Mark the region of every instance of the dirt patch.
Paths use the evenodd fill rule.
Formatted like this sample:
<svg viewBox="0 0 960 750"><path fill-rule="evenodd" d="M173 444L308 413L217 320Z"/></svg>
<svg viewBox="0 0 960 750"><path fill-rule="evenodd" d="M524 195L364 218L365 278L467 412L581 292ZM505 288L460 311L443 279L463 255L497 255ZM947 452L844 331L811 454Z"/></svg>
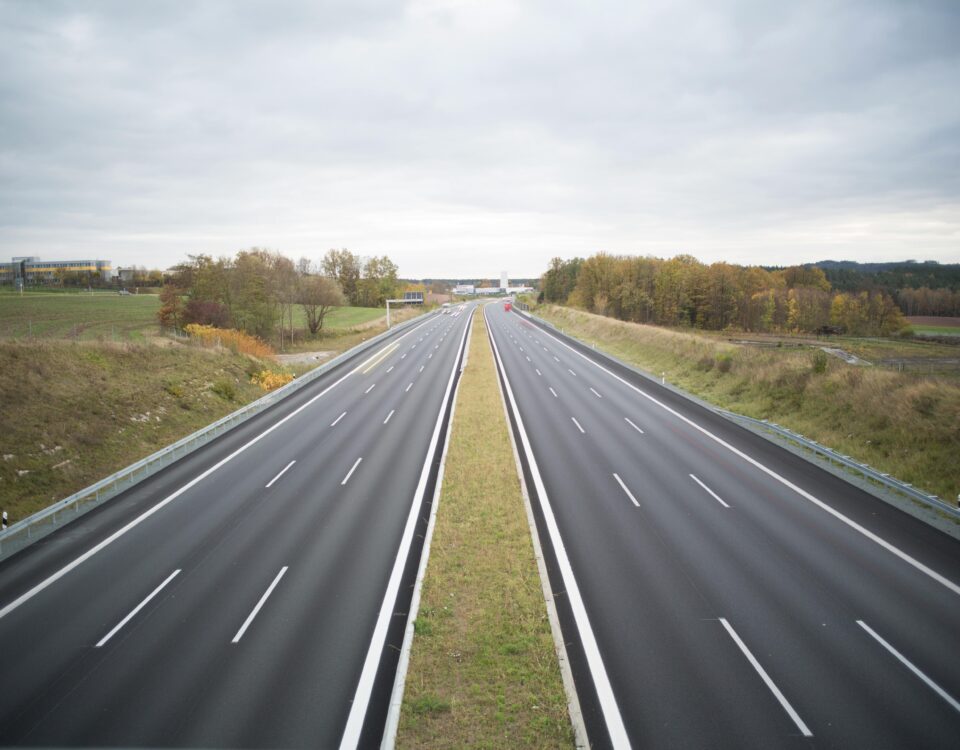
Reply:
<svg viewBox="0 0 960 750"><path fill-rule="evenodd" d="M337 352L331 351L314 351L310 352L302 352L287 354L278 354L274 355L274 359L279 363L284 365L301 364L316 364L321 363L333 356Z"/></svg>
<svg viewBox="0 0 960 750"><path fill-rule="evenodd" d="M931 326L956 327L960 330L960 317L921 316L909 316L905 319L912 325Z"/></svg>

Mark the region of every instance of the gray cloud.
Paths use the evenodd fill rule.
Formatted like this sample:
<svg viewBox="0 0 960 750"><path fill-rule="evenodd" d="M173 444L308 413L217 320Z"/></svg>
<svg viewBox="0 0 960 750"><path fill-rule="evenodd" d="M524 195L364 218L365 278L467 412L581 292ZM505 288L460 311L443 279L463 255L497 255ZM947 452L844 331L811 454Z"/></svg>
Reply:
<svg viewBox="0 0 960 750"><path fill-rule="evenodd" d="M427 0L393 2L23 2L0 2L0 245L7 254L107 256L119 264L168 265L189 252L227 253L255 244L318 258L328 247L345 246L364 254L389 253L407 275L488 275L504 267L519 275L540 273L551 256L594 252L691 253L702 258L765 264L823 258L960 260L960 96L960 6L953 2L692 2L602 3Z"/></svg>

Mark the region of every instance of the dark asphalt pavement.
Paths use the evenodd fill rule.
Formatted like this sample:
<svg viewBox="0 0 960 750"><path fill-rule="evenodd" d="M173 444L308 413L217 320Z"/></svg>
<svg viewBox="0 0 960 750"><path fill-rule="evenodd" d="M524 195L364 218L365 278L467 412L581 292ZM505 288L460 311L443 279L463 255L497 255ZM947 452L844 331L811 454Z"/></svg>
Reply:
<svg viewBox="0 0 960 750"><path fill-rule="evenodd" d="M511 417L518 440L588 732L593 745L693 748L747 747L956 748L960 738L960 543L750 432L514 312L490 304L485 310L515 413Z"/></svg>
<svg viewBox="0 0 960 750"><path fill-rule="evenodd" d="M436 315L331 371L274 407L0 565L0 744L55 746L314 747L379 743L420 548L431 485L471 308L458 315ZM75 566L76 560L112 537L110 543ZM173 499L163 502L205 473L209 473ZM160 508L134 526L129 524L160 504Z"/></svg>

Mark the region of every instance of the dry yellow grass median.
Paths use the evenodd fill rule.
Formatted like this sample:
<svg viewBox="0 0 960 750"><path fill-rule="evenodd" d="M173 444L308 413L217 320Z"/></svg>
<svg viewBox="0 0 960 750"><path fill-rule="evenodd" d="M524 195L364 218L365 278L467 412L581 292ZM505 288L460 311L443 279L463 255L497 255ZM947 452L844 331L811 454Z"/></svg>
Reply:
<svg viewBox="0 0 960 750"><path fill-rule="evenodd" d="M573 734L534 554L522 496L483 318L476 314L468 364L461 383L434 534L417 620L397 742L398 747L462 748L572 747Z"/></svg>

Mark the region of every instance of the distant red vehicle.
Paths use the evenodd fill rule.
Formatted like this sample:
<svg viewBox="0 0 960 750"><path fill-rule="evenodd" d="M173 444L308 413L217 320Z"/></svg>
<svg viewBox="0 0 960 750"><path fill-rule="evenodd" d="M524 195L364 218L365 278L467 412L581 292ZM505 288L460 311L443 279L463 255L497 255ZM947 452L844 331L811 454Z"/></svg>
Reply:
<svg viewBox="0 0 960 750"><path fill-rule="evenodd" d="M508 312L510 312L512 308L512 303L508 301L504 303L504 310Z"/></svg>

